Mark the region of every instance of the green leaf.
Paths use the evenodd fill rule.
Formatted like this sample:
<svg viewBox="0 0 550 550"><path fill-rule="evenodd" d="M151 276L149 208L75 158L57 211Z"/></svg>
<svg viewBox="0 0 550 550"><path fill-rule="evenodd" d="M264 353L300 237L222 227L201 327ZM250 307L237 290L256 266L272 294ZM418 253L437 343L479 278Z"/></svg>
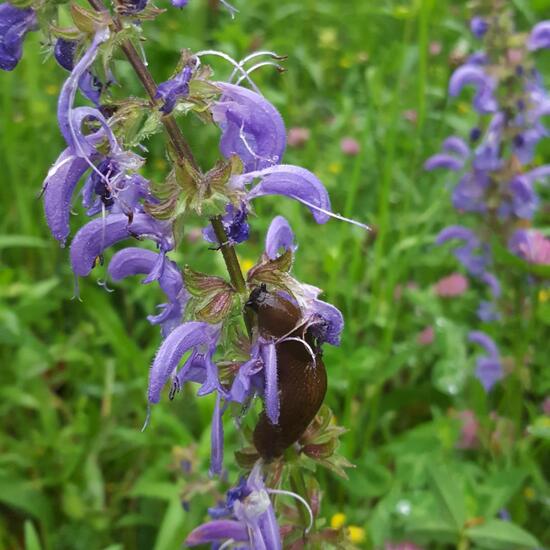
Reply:
<svg viewBox="0 0 550 550"><path fill-rule="evenodd" d="M40 540L33 523L29 520L26 520L24 526L25 550L41 550Z"/></svg>
<svg viewBox="0 0 550 550"><path fill-rule="evenodd" d="M466 534L474 543L478 544L484 548L497 550L504 549L508 549L519 550L523 548L536 548L541 545L532 535L517 525L511 522L499 520L489 520L485 524L467 529Z"/></svg>
<svg viewBox="0 0 550 550"><path fill-rule="evenodd" d="M520 272L535 275L543 279L550 278L550 265L532 264L520 258L513 254L507 249L497 242L493 242L492 246L494 253L496 259L506 265L515 268Z"/></svg>
<svg viewBox="0 0 550 550"><path fill-rule="evenodd" d="M455 528L457 533L460 532L466 520L466 514L464 494L462 489L449 469L443 466L434 466L430 473L433 484L434 491L439 507L450 523Z"/></svg>

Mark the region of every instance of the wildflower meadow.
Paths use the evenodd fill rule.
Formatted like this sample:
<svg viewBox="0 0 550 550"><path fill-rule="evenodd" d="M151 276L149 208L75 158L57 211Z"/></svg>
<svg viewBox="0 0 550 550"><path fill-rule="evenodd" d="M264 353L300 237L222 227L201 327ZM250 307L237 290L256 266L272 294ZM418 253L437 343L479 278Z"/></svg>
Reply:
<svg viewBox="0 0 550 550"><path fill-rule="evenodd" d="M550 0L349 0L11 0L0 3L0 207L0 550L169 550L183 548L241 549L502 550L550 550Z"/></svg>

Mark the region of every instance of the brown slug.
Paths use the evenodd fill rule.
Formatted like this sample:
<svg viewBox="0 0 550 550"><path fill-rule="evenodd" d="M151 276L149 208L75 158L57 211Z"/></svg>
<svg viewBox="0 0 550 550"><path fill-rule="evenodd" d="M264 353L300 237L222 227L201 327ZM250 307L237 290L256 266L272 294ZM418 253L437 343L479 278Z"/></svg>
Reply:
<svg viewBox="0 0 550 550"><path fill-rule="evenodd" d="M253 438L254 444L261 457L269 461L282 455L286 449L299 439L316 415L324 399L327 387L327 376L320 352L316 349L314 339L303 326L299 326L302 315L298 306L280 295L269 292L263 284L252 292L246 305L257 313L257 324L260 335L266 338L279 338L288 336L301 338L307 342L316 355L314 361L310 352L303 343L295 340L282 341L276 345L278 381L280 405L279 422L275 425L269 420L264 407L254 431Z"/></svg>

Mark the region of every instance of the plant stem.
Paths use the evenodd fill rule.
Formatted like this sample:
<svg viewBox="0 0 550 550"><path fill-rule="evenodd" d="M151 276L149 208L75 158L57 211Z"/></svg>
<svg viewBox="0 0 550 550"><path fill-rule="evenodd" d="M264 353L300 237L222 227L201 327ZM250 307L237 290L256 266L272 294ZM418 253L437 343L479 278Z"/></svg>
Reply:
<svg viewBox="0 0 550 550"><path fill-rule="evenodd" d="M220 217L211 218L211 224L219 244L232 284L239 293L245 293L246 285L236 253L233 246L229 245L227 236ZM151 74L133 44L128 40L121 43L121 48L142 84L150 99L152 105L157 106L157 86ZM165 115L161 119L171 144L179 158L188 160L195 169L200 169L184 136L172 115ZM108 11L102 0L88 0L89 4L98 12L104 12ZM117 32L122 30L123 26L119 17L116 15L112 18L114 27Z"/></svg>

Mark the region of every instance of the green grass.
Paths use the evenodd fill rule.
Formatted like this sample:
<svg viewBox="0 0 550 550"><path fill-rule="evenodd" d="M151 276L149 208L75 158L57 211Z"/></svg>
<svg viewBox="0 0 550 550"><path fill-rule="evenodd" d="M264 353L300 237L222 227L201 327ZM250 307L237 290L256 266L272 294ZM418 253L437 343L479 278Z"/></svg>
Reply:
<svg viewBox="0 0 550 550"><path fill-rule="evenodd" d="M420 525L437 505L441 485L464 510L453 514L491 519L505 507L517 523L544 541L550 540L547 485L541 465L548 448L543 437L523 437L525 426L543 422L538 405L550 391L544 356L544 323L518 329L532 341L535 359L525 381L515 376L489 397L471 377L472 355L467 351L465 333L475 322L476 287L458 301L441 301L429 290L433 283L457 268L448 250L432 246L435 234L455 218L444 179L422 172L423 160L438 149L441 139L452 131L465 133L474 119L463 100L449 104L445 90L452 69L448 57L467 37L464 6L447 0L385 1L365 0L235 1L241 12L233 22L225 13L208 10L206 0L193 0L185 11L171 9L156 22L143 25L150 68L158 81L168 78L181 48L223 50L237 58L257 47L289 55L284 76L265 70L254 79L282 113L288 126L310 127L312 136L303 149L289 149L284 160L313 170L329 188L334 210L374 226L373 236L337 220L317 227L303 207L275 197L257 204L251 241L238 249L241 258L255 260L262 249L265 231L274 214L287 215L298 237L295 276L325 290L325 299L338 305L347 317L342 346L325 350L330 385L327 400L347 432L340 451L356 465L347 482L321 471L318 477L325 492L322 517L344 512L348 523L366 528L365 548L380 547L384 541L411 538L438 549L438 533L410 532L405 502ZM162 299L159 292L134 280L122 283L110 294L95 283L105 275L100 271L80 282L81 300L72 300L74 285L65 248L61 250L47 232L38 195L45 174L63 147L55 117L56 97L65 73L44 56L36 34L26 40L24 59L15 72L0 74L0 163L2 179L0 197L0 548L109 549L129 548L166 550L179 547L187 532L203 520L217 484L207 479L211 399L196 399L188 387L172 403L165 399L155 409L150 427L142 434L148 367L161 338L145 318ZM496 429L491 411L510 421L511 436L502 435L499 448L485 440L476 452L456 449L459 425L451 410L474 409L487 436ZM220 257L203 244L186 240L174 257L199 269L224 273ZM184 128L204 167L214 162L218 154L215 136L193 121ZM523 28L547 14L548 3L516 1ZM360 140L361 154L353 158L342 155L338 141L348 135ZM436 326L436 343L424 348L416 342L416 334L430 323ZM444 463L456 475L456 486L440 477L430 478L435 463ZM116 73L122 85L140 91L127 66L120 61ZM164 169L159 142L152 142L153 176L160 177ZM212 61L221 80L231 72L220 60ZM183 457L193 462L191 474L184 474L178 464ZM430 42L441 42L441 54L430 55ZM235 432L229 429L229 451L236 446ZM191 501L188 512L181 507L182 494ZM449 392L449 384L458 384L459 393ZM409 111L416 112L416 121L406 120ZM499 428L504 434L509 427L503 419Z"/></svg>

